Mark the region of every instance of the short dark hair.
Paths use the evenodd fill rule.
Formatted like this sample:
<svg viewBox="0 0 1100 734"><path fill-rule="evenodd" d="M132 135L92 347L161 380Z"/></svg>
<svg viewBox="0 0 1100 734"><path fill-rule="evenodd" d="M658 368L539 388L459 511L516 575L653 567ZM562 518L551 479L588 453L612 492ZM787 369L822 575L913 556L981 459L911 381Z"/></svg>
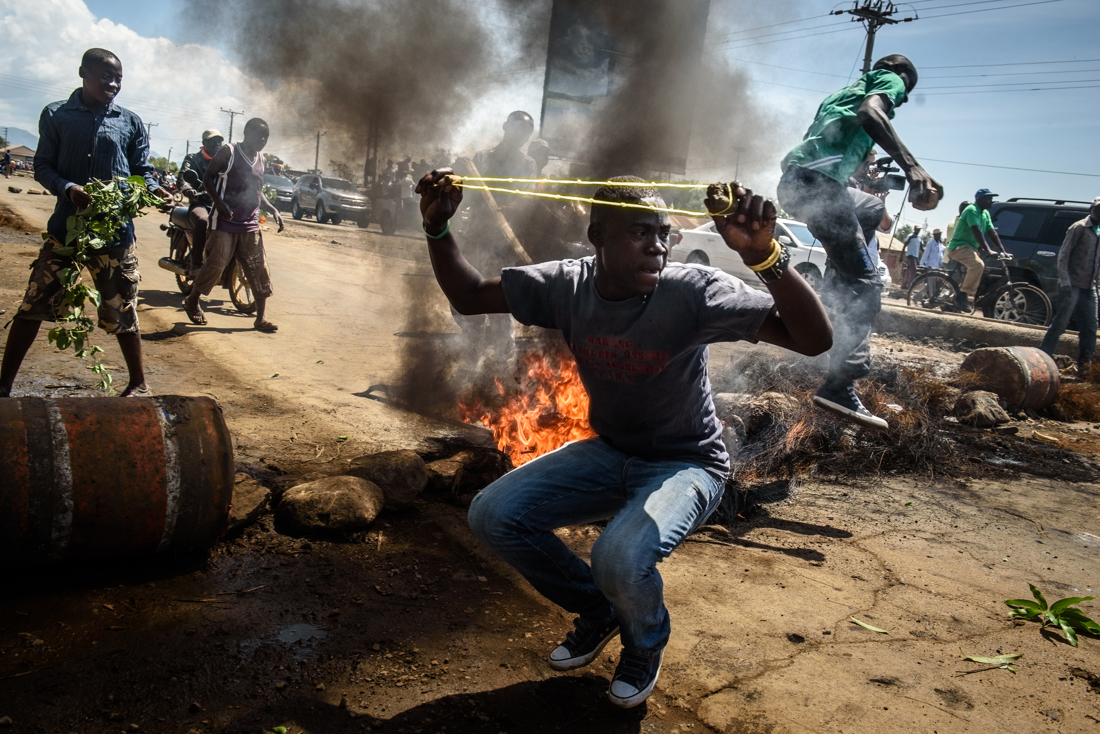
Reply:
<svg viewBox="0 0 1100 734"><path fill-rule="evenodd" d="M958 210L960 214L970 205L970 202L965 200L960 203Z"/></svg>
<svg viewBox="0 0 1100 734"><path fill-rule="evenodd" d="M649 198L659 198L660 194L656 189L649 186L604 185L597 189L593 196L594 208L601 202L632 203L640 203ZM635 176L626 175L608 179L609 183L619 184L627 183L648 184L645 180Z"/></svg>
<svg viewBox="0 0 1100 734"><path fill-rule="evenodd" d="M534 123L533 117L527 112L521 110L517 110L510 113L506 121L507 122L513 122L517 121L531 124L533 127Z"/></svg>
<svg viewBox="0 0 1100 734"><path fill-rule="evenodd" d="M81 68L87 68L116 61L121 62L115 54L108 50L100 48L90 48L84 52L80 65Z"/></svg>
<svg viewBox="0 0 1100 734"><path fill-rule="evenodd" d="M266 128L270 131L270 128L267 122L261 118L250 118L245 124L244 129L244 133L247 134L249 130L257 126L261 125Z"/></svg>
<svg viewBox="0 0 1100 734"><path fill-rule="evenodd" d="M891 54L880 59L874 64L873 69L885 69L899 74L904 73L908 76L909 82L908 92L917 86L918 74L914 64L905 56L900 54Z"/></svg>

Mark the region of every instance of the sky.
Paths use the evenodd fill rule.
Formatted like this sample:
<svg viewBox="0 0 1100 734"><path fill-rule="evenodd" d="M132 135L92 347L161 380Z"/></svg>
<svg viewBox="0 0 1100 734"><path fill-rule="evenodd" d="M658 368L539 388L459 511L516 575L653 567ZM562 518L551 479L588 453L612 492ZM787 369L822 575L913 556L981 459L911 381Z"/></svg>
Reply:
<svg viewBox="0 0 1100 734"><path fill-rule="evenodd" d="M909 148L946 191L942 205L931 213L902 209L900 221L943 228L953 218L958 203L985 186L1001 196L1085 200L1100 194L1100 149L1092 144L1100 111L1099 1L1093 0L917 0L898 4L897 18L918 18L879 29L873 56L902 52L915 62L921 79L909 103L899 108L893 124ZM123 59L126 81L117 101L151 123L152 148L178 162L189 143L193 151L203 128L215 127L227 132L229 117L221 108L246 111L235 121L236 139L245 118L258 115L278 120L279 94L241 70L231 48L221 48L221 42L194 43L200 19L188 17L186 0L0 0L5 42L0 45L0 124L36 132L38 115L45 103L66 97L79 83L76 72L83 49L94 44L110 48ZM687 176L704 179L736 173L760 192L774 193L781 158L799 140L823 97L857 77L866 39L861 25L829 11L853 7L833 0L712 0L705 48L751 78L749 90L754 102L774 116L775 123L750 134L767 144L751 159L740 159L735 149L696 163ZM536 68L524 74L502 74L500 83L485 93L483 109L440 146L469 152L499 140L501 119L512 109L540 110L543 73ZM274 123L269 149L297 167L313 166L314 130ZM340 150L340 140L322 138L321 164ZM501 11L500 28L514 27L519 15ZM896 215L903 197L892 193L887 205ZM550 0L543 0L542 14L549 16ZM257 29L262 29L263 13L256 13Z"/></svg>

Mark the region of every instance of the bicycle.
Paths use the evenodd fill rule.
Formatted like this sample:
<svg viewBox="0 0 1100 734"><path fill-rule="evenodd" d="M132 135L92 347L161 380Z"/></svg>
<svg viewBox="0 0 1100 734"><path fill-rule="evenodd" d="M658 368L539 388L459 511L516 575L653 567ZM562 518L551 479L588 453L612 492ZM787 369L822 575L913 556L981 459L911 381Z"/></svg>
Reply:
<svg viewBox="0 0 1100 734"><path fill-rule="evenodd" d="M1013 259L1011 255L1002 253L995 256L1000 267L991 266L986 268L974 300L974 310L981 308L985 317L1008 322L1045 326L1049 324L1053 316L1053 309L1049 298L1045 292L1029 283L1012 280L1008 264ZM946 313L962 313L959 303L960 287L955 277L957 271L937 268L926 270L915 278L906 295L907 305L915 305L925 309L938 309Z"/></svg>

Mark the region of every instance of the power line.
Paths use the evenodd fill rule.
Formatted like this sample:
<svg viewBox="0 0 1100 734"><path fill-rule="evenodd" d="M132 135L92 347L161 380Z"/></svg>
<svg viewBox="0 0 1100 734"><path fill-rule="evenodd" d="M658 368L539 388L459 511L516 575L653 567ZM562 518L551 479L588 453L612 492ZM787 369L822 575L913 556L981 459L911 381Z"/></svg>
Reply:
<svg viewBox="0 0 1100 734"><path fill-rule="evenodd" d="M1044 169L1034 169L1019 167L1014 167L975 163L936 159L922 157L922 160L941 163L980 167L1009 170L1028 172L1036 172L1061 175L1068 175L1100 178L1100 174L1073 172L1048 170Z"/></svg>
<svg viewBox="0 0 1100 734"><path fill-rule="evenodd" d="M1022 89L979 90L974 90L962 92L931 92L925 96L938 96L968 94L969 95L991 93L1053 91L1083 89L1100 88L1100 85L1085 85L1081 86L1049 87L1044 88Z"/></svg>
<svg viewBox="0 0 1100 734"><path fill-rule="evenodd" d="M958 15L975 13L980 12L989 12L993 11L1034 5L1047 4L1058 2L1062 2L1065 0L1036 0L1036 1L1014 5L980 9L976 10L962 11L955 13L948 13L930 16L926 16L922 19L927 19L947 17Z"/></svg>
<svg viewBox="0 0 1100 734"><path fill-rule="evenodd" d="M922 65L920 69L943 69L966 68L977 68L1028 65L1057 64L1082 63L1087 63L1100 62L1100 59L1085 59L1081 60L1075 59L1073 60L1054 60L1023 62L1013 62L990 64L971 64L940 66L926 66Z"/></svg>
<svg viewBox="0 0 1100 734"><path fill-rule="evenodd" d="M771 40L752 43L747 43L729 48L728 50L735 50L748 47L769 44L779 42L787 42L817 36L830 34L854 30L859 30L855 27L844 24L839 24L847 26L833 31L825 31L786 38L775 39Z"/></svg>
<svg viewBox="0 0 1100 734"><path fill-rule="evenodd" d="M994 87L1017 86L1031 84L1064 84L1071 83L1078 84L1100 82L1100 79L1081 79L1076 80L1037 82L990 83L965 85L957 85L933 87L926 87L925 90L942 90L965 89L983 87Z"/></svg>
<svg viewBox="0 0 1100 734"><path fill-rule="evenodd" d="M739 44L745 41L755 40L759 38L766 38L774 36L782 36L791 33L798 33L825 28L835 28L842 27L845 29L851 29L850 23L842 21L822 24L820 25L786 31L779 31L772 33L756 35L750 38L738 39L734 39L714 44L715 47L722 47L731 44ZM792 40L806 36L797 36L786 39L778 39L781 40ZM809 34L812 35L820 35L818 34ZM756 44L747 44L750 45L758 45Z"/></svg>
<svg viewBox="0 0 1100 734"><path fill-rule="evenodd" d="M736 35L787 25L805 22L818 19L825 16L811 16L811 17L795 20L787 21L751 28L727 32L719 35L714 38Z"/></svg>
<svg viewBox="0 0 1100 734"><path fill-rule="evenodd" d="M1100 69L1084 69L1080 70L1065 70L1034 72L1010 72L979 74L963 74L947 75L927 76L921 78L925 79L950 79L995 77L1029 75L1043 75L1073 73L1095 73L1100 72Z"/></svg>

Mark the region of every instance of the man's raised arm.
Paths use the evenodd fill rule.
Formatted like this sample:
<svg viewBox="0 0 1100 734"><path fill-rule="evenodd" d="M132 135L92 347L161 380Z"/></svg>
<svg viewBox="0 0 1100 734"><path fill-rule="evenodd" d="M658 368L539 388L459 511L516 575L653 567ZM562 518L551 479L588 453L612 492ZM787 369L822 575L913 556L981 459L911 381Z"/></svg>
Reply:
<svg viewBox="0 0 1100 734"><path fill-rule="evenodd" d="M467 261L460 251L456 241L450 230L450 222L462 199L462 189L446 177L454 173L445 167L425 175L418 184L416 190L422 197L420 207L432 265L438 283L455 310L464 315L495 313L510 313L499 276L487 280Z"/></svg>
<svg viewBox="0 0 1100 734"><path fill-rule="evenodd" d="M882 148L904 172L915 197L924 197L933 187L942 193L943 189L919 164L897 134L891 123L889 114L893 106L888 98L881 94L873 94L865 99L857 114L860 124L871 139Z"/></svg>

